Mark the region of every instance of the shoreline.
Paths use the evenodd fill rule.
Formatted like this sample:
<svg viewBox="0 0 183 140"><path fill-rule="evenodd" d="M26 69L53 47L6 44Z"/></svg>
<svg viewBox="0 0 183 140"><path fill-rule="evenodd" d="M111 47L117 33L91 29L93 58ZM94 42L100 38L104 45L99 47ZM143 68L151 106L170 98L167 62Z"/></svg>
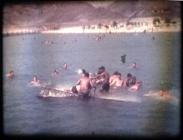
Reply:
<svg viewBox="0 0 183 140"><path fill-rule="evenodd" d="M3 35L12 35L31 34L35 33L42 34L50 34L48 33L55 34L69 34L69 33L73 34L78 33L87 34L91 34L96 33L94 34L119 33L144 33L163 32L181 32L181 22L179 18L176 18L171 21L173 22L168 23L161 19L159 19L159 21L155 23L154 19L151 17L147 17L149 18L134 18L129 21L130 22L119 21L114 24L115 23L111 24L96 24L94 23L90 25L81 25L83 24L77 25L69 25L69 23L68 23L64 26L62 26L56 29L49 29L49 27L44 26L44 24L42 28L35 27L29 28L15 28L17 27L5 28L3 30ZM68 25L70 26L65 26Z"/></svg>
<svg viewBox="0 0 183 140"><path fill-rule="evenodd" d="M37 34L113 34L128 33L161 33L165 32L170 33L177 32L181 32L181 29L180 28L172 29L161 29L153 28L153 30L140 30L142 31L134 30L124 31L118 30L114 31L116 30L107 30L109 31L102 30L104 31L89 30L82 32L84 31L73 31L75 32L60 30L51 30L36 32L22 32L22 30L16 31L18 32L13 32L3 33L3 36L7 36L22 35Z"/></svg>
<svg viewBox="0 0 183 140"><path fill-rule="evenodd" d="M71 27L67 27L61 28L57 30L52 30L36 31L28 29L18 29L7 32L3 32L3 36L24 35L22 34L78 34L76 33L85 34L103 34L120 33L148 33L165 32L181 32L181 26L177 26L161 27L141 27L135 28L131 27L117 28L110 27L107 29L104 28L100 29L98 29L95 25L94 27L96 28L92 29L83 29L83 27L81 26L75 26Z"/></svg>
<svg viewBox="0 0 183 140"><path fill-rule="evenodd" d="M168 28L164 27L166 28L161 28L153 27L149 29L144 28L140 29L107 29L109 30L102 29L98 29L88 30L88 29L83 31L83 29L82 28L70 27L69 28L65 28L58 30L50 30L39 32L44 34L47 33L64 34L73 33L74 35L74 33L91 34L103 34L110 33L108 34L113 33L144 33L161 32L179 32L182 30L179 28L173 28L175 27Z"/></svg>

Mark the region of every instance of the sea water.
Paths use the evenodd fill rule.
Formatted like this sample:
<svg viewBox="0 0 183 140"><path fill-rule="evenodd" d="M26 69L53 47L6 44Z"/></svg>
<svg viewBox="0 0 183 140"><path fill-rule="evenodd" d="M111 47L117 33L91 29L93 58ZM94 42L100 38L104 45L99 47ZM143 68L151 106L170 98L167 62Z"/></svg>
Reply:
<svg viewBox="0 0 183 140"><path fill-rule="evenodd" d="M150 91L159 89L163 86L168 89L175 91L173 95L179 99L180 95L180 39L181 41L180 33L140 33L136 34L130 33L125 34L107 34L100 40L96 40L98 34L38 34L11 36L3 36L3 43L3 120L4 130L5 134L15 134L19 135L34 134L73 135L107 134L108 135L146 136L163 135L175 135L179 134L179 129L180 121L179 114L181 105L145 97L142 95ZM82 68L91 73L95 73L100 66L105 66L107 71L111 74L115 71L119 71L124 78L128 73L132 73L139 80L143 82L142 88L136 93L131 93L124 90L113 92L112 95L104 99L98 99L84 100L73 97L69 98L38 98L37 96L41 91L39 87L30 87L28 83L32 80L33 75L37 75L40 80L53 86L60 87L69 88L75 84L79 78L77 71ZM13 80L6 79L5 75L9 70L14 70L15 76ZM59 74L56 76L51 76L55 68L59 69ZM136 61L137 69L132 69L128 66ZM126 63L121 63L121 56L126 54ZM64 71L63 66L66 62L69 68ZM52 41L54 42L46 45L45 41Z"/></svg>

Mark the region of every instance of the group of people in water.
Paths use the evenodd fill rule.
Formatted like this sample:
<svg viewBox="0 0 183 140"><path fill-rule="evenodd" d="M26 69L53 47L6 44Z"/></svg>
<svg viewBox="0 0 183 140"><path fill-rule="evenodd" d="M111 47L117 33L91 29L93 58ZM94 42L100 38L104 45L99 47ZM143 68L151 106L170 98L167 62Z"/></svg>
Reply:
<svg viewBox="0 0 183 140"><path fill-rule="evenodd" d="M141 81L137 81L135 76L130 73L128 73L126 77L122 77L121 73L117 71L115 72L110 76L108 72L106 70L104 66L100 66L102 67L99 67L97 72L96 74L92 74L85 71L87 70L82 69L81 78L77 81L76 85L71 88L71 91L74 93L79 93L85 95L89 95L92 88L97 89L95 88L100 88L100 92L103 93L107 93L112 87L112 89L121 88L125 88L132 92L139 90L139 89L142 84L142 82Z"/></svg>
<svg viewBox="0 0 183 140"><path fill-rule="evenodd" d="M82 69L81 72L81 76L79 80L77 81L76 85L71 88L70 90L74 93L89 94L91 89L93 88L95 89L99 87L100 87L100 92L109 92L110 88L116 89L117 88L123 88L121 87L127 88L131 91L135 91L139 90L139 89L142 84L142 82L141 81L137 81L135 76L134 76L130 73L128 73L126 77L122 77L121 73L117 71L115 72L110 76L108 72L106 70L104 66L100 66L102 67L99 67L97 72L96 74L88 73L86 70ZM37 75L34 75L32 81L30 81L30 84L34 86L41 86L41 82L38 78ZM6 74L6 77L9 79L13 79L14 77L14 71L11 70L11 71ZM59 72L56 68L52 74L57 75L59 74ZM66 70L67 70L68 66L66 63L63 65L63 69Z"/></svg>
<svg viewBox="0 0 183 140"><path fill-rule="evenodd" d="M65 89L59 90L65 92L74 94L83 95L83 97L89 97L91 94L92 87L94 90L99 89L100 94L101 93L108 93L110 89L118 89L122 88L126 89L131 92L135 92L138 91L142 84L142 81L138 81L135 76L130 73L123 77L122 76L120 72L116 71L111 75L107 72L104 66L100 66L95 74L89 73L84 69L81 70L80 74L80 78L74 86L69 89ZM144 96L147 96L160 97L164 99L172 99L176 98L166 91L160 90L160 92L159 92L144 94ZM34 75L32 80L30 83L31 85L39 87L43 84L42 83L38 78L37 75ZM13 69L6 74L7 79L14 79L15 75ZM68 66L66 63L63 65L63 69L67 70ZM131 65L133 66L131 67L136 67L136 63L135 63ZM55 72L58 73L58 71Z"/></svg>

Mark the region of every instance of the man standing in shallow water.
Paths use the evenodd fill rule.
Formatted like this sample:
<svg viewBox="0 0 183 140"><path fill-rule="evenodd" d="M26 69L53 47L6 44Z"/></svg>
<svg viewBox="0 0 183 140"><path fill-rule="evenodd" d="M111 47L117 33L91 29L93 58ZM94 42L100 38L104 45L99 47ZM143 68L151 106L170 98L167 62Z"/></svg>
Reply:
<svg viewBox="0 0 183 140"><path fill-rule="evenodd" d="M85 70L82 74L81 78L79 79L76 85L76 86L73 87L72 90L73 91L76 93L79 93L85 97L88 97L90 93L91 87L89 75L89 72L88 74Z"/></svg>

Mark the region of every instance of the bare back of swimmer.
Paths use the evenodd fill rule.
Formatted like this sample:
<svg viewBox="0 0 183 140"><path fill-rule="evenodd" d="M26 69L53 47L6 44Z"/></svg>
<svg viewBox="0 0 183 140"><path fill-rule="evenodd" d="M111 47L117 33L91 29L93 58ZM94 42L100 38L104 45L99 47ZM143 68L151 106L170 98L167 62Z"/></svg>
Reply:
<svg viewBox="0 0 183 140"><path fill-rule="evenodd" d="M85 94L89 94L89 93L91 89L91 87L89 75L86 71L85 73L82 74L82 76L77 83L77 86L75 86L78 93ZM79 86L79 88L76 87Z"/></svg>

